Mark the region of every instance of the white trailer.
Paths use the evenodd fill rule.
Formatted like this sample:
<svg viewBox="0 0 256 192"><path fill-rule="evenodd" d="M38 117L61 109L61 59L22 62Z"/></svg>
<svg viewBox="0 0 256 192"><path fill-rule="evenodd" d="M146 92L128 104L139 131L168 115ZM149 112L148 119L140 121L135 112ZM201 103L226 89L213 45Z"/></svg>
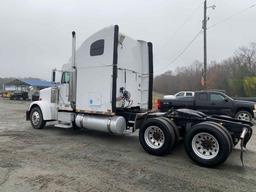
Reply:
<svg viewBox="0 0 256 192"><path fill-rule="evenodd" d="M102 131L114 134L122 134L127 131L133 132L140 128L139 137L140 143L147 152L154 155L164 155L171 151L181 138L185 138L185 147L190 158L199 164L205 166L212 166L217 165L225 161L229 155L234 145L241 139L241 150L246 145L252 134L252 123L240 121L225 117L209 117L197 111L182 109L176 110L172 110L166 113L156 113L150 112L152 108L153 64L153 52L152 43L140 40L133 39L119 32L119 27L115 25L103 29L94 34L84 41L80 48L76 50L76 37L75 32L72 32L72 57L62 68L62 70L53 70L53 82L55 82L55 86L40 91L40 97L39 101L32 102L27 110L26 117L34 128L39 129L43 128L47 122L52 121L56 122L55 126L63 128L84 128L94 130ZM56 79L58 73L61 73L61 79L59 83Z"/></svg>

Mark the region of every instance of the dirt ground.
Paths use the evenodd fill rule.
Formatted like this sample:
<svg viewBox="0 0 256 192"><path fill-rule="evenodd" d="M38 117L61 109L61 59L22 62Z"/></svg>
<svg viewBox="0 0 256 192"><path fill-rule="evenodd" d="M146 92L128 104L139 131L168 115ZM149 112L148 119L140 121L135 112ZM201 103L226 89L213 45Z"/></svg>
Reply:
<svg viewBox="0 0 256 192"><path fill-rule="evenodd" d="M244 156L246 168L242 168L239 156L239 150L235 149L227 161L222 165L216 168L206 168L200 167L192 162L187 156L182 143L170 155L163 157L155 157L144 152L138 141L138 133L131 135L121 136L114 136L103 133L88 131L74 132L73 130L56 128L49 126L41 130L36 130L31 127L29 122L25 122L25 111L30 103L19 101L14 101L4 100L0 98L0 192L28 192L32 191L59 192L71 192L78 191L85 192L108 191L114 192L131 191L143 191L147 192L152 191L164 192L171 191L208 191L212 192L225 191L256 191L256 137L255 132L249 144Z"/></svg>

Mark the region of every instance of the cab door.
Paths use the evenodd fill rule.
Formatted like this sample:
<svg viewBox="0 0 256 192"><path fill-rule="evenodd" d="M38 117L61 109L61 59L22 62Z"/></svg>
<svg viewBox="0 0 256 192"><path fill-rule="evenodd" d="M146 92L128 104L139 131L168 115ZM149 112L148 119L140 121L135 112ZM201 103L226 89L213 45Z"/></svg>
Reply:
<svg viewBox="0 0 256 192"><path fill-rule="evenodd" d="M209 100L210 98L210 103L212 110L213 114L220 115L227 115L231 116L232 114L232 102L229 100L223 95L219 93L210 93Z"/></svg>
<svg viewBox="0 0 256 192"><path fill-rule="evenodd" d="M212 114L213 111L210 109L212 109L210 105L209 98L209 97L208 93L204 92L200 92L202 93L197 93L195 97L195 101L194 106L195 104L195 110L198 110L204 113L208 114Z"/></svg>
<svg viewBox="0 0 256 192"><path fill-rule="evenodd" d="M70 108L69 95L69 87L70 77L70 73L68 72L63 72L62 75L61 79L61 83L59 87L59 108L65 110L63 109L68 109Z"/></svg>

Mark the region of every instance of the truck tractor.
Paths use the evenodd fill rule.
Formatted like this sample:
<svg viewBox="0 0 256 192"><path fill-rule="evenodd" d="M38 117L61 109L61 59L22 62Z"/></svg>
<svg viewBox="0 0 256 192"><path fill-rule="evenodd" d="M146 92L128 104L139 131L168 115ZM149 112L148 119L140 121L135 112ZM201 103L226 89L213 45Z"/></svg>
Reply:
<svg viewBox="0 0 256 192"><path fill-rule="evenodd" d="M103 29L94 34L82 43L81 47L76 50L76 34L72 31L72 56L68 62L64 64L61 70L54 69L52 73L52 80L55 86L41 90L39 100L31 103L26 113L26 119L30 121L33 128L38 129L44 128L47 122L55 122L55 127L66 128L81 128L106 132L112 134L120 135L139 130L139 141L145 151L153 155L165 155L171 152L181 139L184 140L186 152L191 159L202 166L210 167L218 165L224 162L232 151L234 144L241 140L241 157L244 148L251 137L252 133L252 123L223 116L208 116L201 112L195 110L185 109L170 110L167 112L157 112L152 110L153 64L153 48L152 43L141 40L136 40L120 32L117 24Z"/></svg>

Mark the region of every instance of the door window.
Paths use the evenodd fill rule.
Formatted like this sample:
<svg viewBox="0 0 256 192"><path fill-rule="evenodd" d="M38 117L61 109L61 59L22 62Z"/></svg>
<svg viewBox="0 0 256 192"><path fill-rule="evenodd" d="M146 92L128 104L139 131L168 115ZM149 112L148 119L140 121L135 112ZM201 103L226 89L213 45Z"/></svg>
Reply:
<svg viewBox="0 0 256 192"><path fill-rule="evenodd" d="M207 93L199 93L199 100L202 101L207 101Z"/></svg>
<svg viewBox="0 0 256 192"><path fill-rule="evenodd" d="M64 72L63 71L62 76L61 82L62 84L69 83L70 79L70 73L68 72Z"/></svg>
<svg viewBox="0 0 256 192"><path fill-rule="evenodd" d="M193 92L188 92L187 91L186 96L193 96L192 93Z"/></svg>
<svg viewBox="0 0 256 192"><path fill-rule="evenodd" d="M183 97L184 96L184 92L180 92L175 96L178 97Z"/></svg>
<svg viewBox="0 0 256 192"><path fill-rule="evenodd" d="M214 102L218 101L216 102L220 102L224 101L225 98L223 98L225 97L219 94L213 93L211 94L210 95L210 101Z"/></svg>

